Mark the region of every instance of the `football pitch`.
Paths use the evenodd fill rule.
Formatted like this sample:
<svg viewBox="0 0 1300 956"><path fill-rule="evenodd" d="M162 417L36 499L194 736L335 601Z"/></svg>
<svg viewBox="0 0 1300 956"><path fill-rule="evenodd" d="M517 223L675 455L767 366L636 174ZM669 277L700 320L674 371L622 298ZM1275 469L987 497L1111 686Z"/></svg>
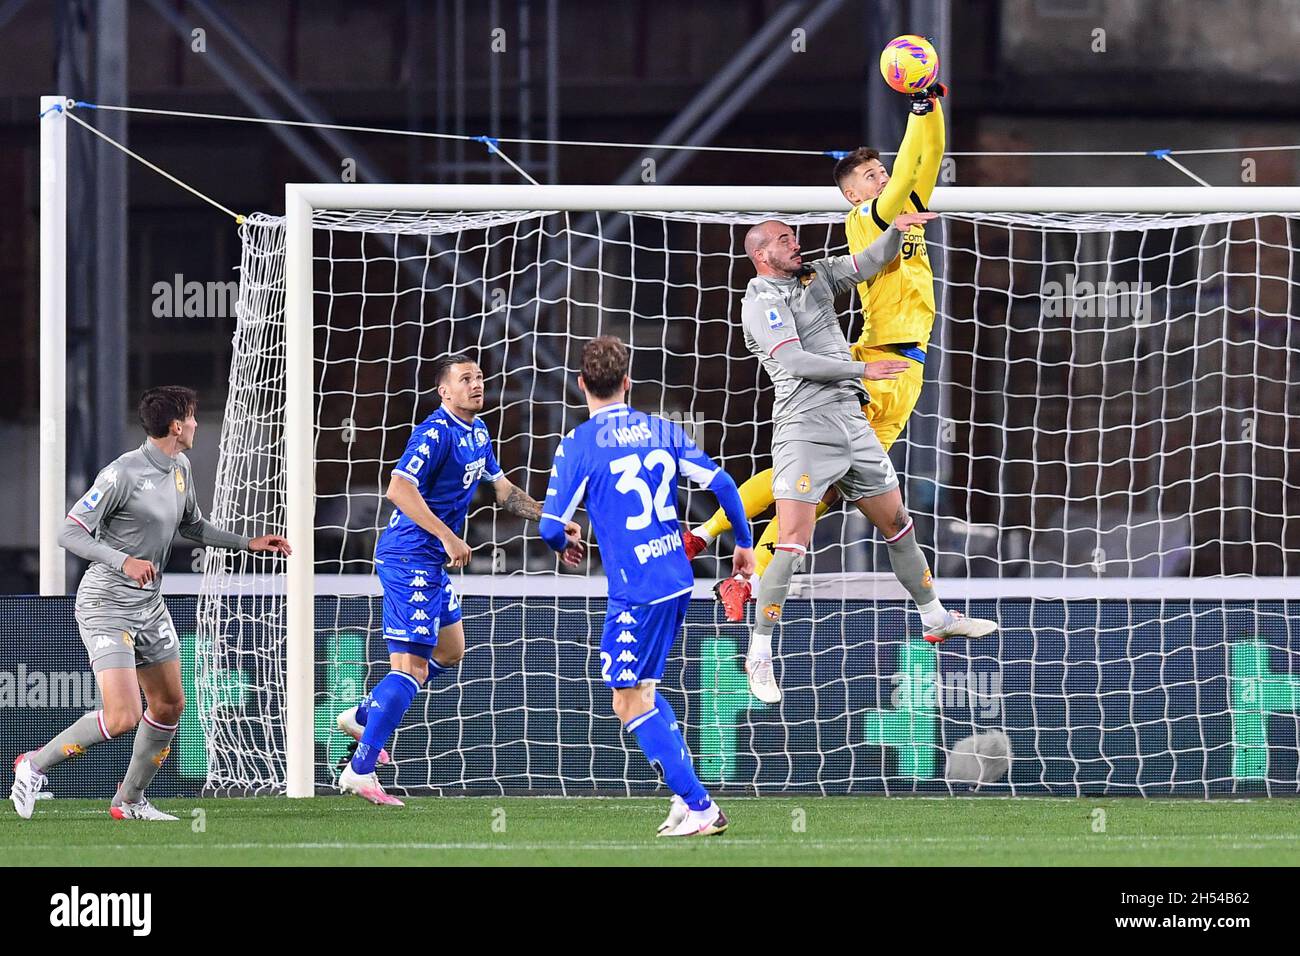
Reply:
<svg viewBox="0 0 1300 956"><path fill-rule="evenodd" d="M327 797L303 801L280 799L161 799L157 806L182 818L176 823L117 822L106 816L106 801L41 800L31 821L20 820L7 803L0 811L0 862L9 865L80 866L362 865L484 866L495 865L809 865L1188 866L1294 865L1300 862L1300 803L1285 799L1215 800L1140 799L763 797L721 800L733 823L727 833L708 838L669 840L655 838L655 828L668 810L666 798L411 798L404 809L371 806L356 798Z"/></svg>

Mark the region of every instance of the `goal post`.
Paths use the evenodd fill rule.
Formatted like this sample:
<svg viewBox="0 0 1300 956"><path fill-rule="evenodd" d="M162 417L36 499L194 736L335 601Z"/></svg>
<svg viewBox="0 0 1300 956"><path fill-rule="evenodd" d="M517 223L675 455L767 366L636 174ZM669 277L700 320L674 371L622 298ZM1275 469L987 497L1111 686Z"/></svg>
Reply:
<svg viewBox="0 0 1300 956"><path fill-rule="evenodd" d="M595 328L572 318L580 299L581 309L601 317L607 308L651 338L656 324L684 324L680 335L662 331L665 355L692 337L684 326L696 322L696 351L691 356L699 370L709 360L709 371L741 369L745 359L724 329L748 278L735 236L743 225L769 215L790 216L803 227L822 230L811 247L816 253L844 251L841 224L848 207L835 187L708 187L708 186L476 186L458 185L288 184L285 191L285 218L264 217L245 226L245 250L250 246L249 231L283 228L283 253L266 253L268 261L283 255L282 279L271 278L273 300L276 282L282 282L283 419L266 425L277 435L270 442L283 455L283 524L294 551L283 577L283 633L260 639L256 649L240 653L266 655L283 662L282 713L278 702L266 722L283 721L283 774L266 757L268 769L240 777L241 770L212 781L216 787L241 785L285 792L290 797L312 796L321 782L318 748L321 721L318 688L321 661L317 659L322 632L337 628L342 612L333 621L318 621L318 563L323 559L313 544L322 527L319 510L324 499L317 486L321 422L319 420L322 385L330 362L347 363L346 345L338 356L323 357L318 353L323 333L318 317L321 309L332 309L344 296L359 296L362 308L391 309L391 342L386 356L370 357L358 340L354 362L364 364L387 362L390 368L405 360L394 329L402 323L403 296L418 296L421 303L432 293L426 281L430 262L440 257L474 259L482 264L511 270L504 282L527 273L530 289L524 306L507 299L506 309L519 308L534 318L550 307L569 311L554 330L537 324L516 334L506 327L491 336L482 330L475 341L485 349L499 348L513 355L510 366L502 359L500 376L504 384L517 376L532 383L510 411L511 420L526 427L534 424L522 466L536 477L546 442L559 437L554 422L564 422L564 427L572 427L565 417L565 396L558 382L572 375L554 356L538 357L547 337L562 339L561 345L593 333ZM1155 600L1195 601L1201 579L1184 567L1170 577L1143 579L1139 569L1173 567L1186 549L1197 547L1196 528L1189 544L1182 526L1194 524L1206 507L1197 497L1186 515L1166 515L1159 505L1164 489L1160 472L1143 466L1142 477L1108 478L1108 471L1119 468L1107 436L1124 434L1133 454L1151 458L1152 450L1141 442L1154 442L1154 455L1171 458L1189 453L1195 478L1203 467L1198 457L1208 445L1198 432L1184 432L1176 426L1161 430L1160 434L1132 437L1142 430L1140 403L1124 398L1102 373L1101 390L1087 393L1082 404L1097 406L1090 424L1076 424L1072 419L1066 424L1061 463L1066 473L1063 486L1035 491L1032 479L1023 495L1028 514L1014 514L1017 507L1008 492L1008 501L995 504L999 520L981 524L972 517L979 509L971 505L958 526L946 521L943 501L932 505L927 528L957 535L947 543L924 541L927 553L938 553L940 567L936 569L944 596L964 594L963 579L971 584L970 599L997 602L1006 593L1038 594L1067 602L1072 588L1081 594L1117 594L1120 580L1142 592L1134 598L1160 594ZM1008 250L997 254L997 266L1008 274L1028 267L1041 284L1060 263L1049 249L1049 232L1083 236L1076 240L1065 262L1107 275L1127 274L1130 257L1167 270L1159 295L1174 295L1184 281L1174 276L1184 250L1181 239L1170 239L1165 253L1143 248L1143 239L1116 251L1114 235L1125 230L1203 230L1185 241L1192 244L1188 267L1199 284L1207 267L1216 281L1234 271L1228 260L1233 239L1213 230L1232 229L1233 223L1274 216L1283 222L1281 247L1291 263L1296 252L1295 214L1300 211L1300 189L1283 187L1203 188L1203 187L1014 187L1015 188L937 187L929 204L933 211L958 217L963 230L976 236L972 251L946 232L928 241L942 249L945 258L958 254L974 259L975 279L966 284L975 298L975 316L954 311L946 297L951 279L938 269L940 318L933 343L940 376L966 375L970 379L962 388L987 400L988 387L975 384L983 345L951 356L942 328L947 323L979 323L988 298L1007 299L1007 328L1011 326L1017 291L1009 278L1004 289L1000 279L986 280L979 270L993 258L980 247L979 230L1006 230ZM1296 505L1269 501L1264 509L1281 527L1275 547L1258 546L1250 555L1248 576L1230 579L1231 585L1221 590L1283 603L1297 595L1284 575L1295 572ZM1120 567L1128 572L1104 582L1107 571L1078 578L1071 536L1077 530L1096 544L1094 550L1103 550L1103 541L1122 539L1131 552L1133 535L1115 535L1116 528L1104 525L1101 504L1113 495L1127 503L1124 505L1130 518L1138 516L1158 542L1149 551L1127 553ZM1118 355L1118 374L1159 376L1162 363L1155 351L1162 340L1181 354L1201 342L1194 333L1190 342L1181 339L1141 340L1143 321L1122 323L1109 332L1094 322L1085 331L1100 343L1109 335L1129 352ZM1080 368L1095 368L1113 360L1103 343L1092 348L1077 364L1068 353L1065 357L1044 354L1042 329L1023 328L1027 348L1039 349L1037 355L1019 355L1010 343L998 371L1007 372L1015 362L1038 361L1033 387L1056 397L1050 375L1071 375ZM999 470L1036 468L1036 454L1022 454L1015 443L1034 441L1034 434L1023 426L1013 427L1008 412L1000 422L980 420L976 412L963 421L974 429L997 432L998 450L992 454L970 448L962 453L967 468L992 461ZM827 547L840 550L830 562L833 572L796 584L795 596L801 586L815 602L818 586L847 588L837 597L824 590L821 601L842 601L865 593L855 586L853 561L844 556L860 543L865 530L847 517L839 527L837 543ZM721 426L723 435L730 429L749 428L763 391L756 372L745 366L743 382L736 383L741 394L733 404L724 399L721 414L703 413L705 427ZM429 318L449 323L446 333L456 340L455 323L486 329L493 308L487 303L464 307L465 295L482 278L464 279L458 275L440 287L454 311ZM346 266L363 274L358 290L322 289L315 285L317 232L330 233L329 250L319 257L333 276L334 265ZM1037 555L1045 553L1038 524L1043 508L1059 508L1065 515L1064 523L1049 530L1061 539L1051 574L1035 575ZM835 700L849 699L842 683L852 677L827 677L818 671L817 649L809 666L810 695L816 706L836 707ZM1097 522L1091 529L1070 527L1074 480L1092 481L1088 498L1097 502ZM204 599L218 606L234 592L232 569L210 556ZM276 303L251 307L248 255L242 276L240 321L275 324ZM377 479L386 474L381 460L368 461L362 470L350 456L339 466L348 484L362 474L375 484L366 493L377 499L383 495ZM697 235L718 226L727 236L721 246L679 249L672 231L689 239L691 224L697 224ZM938 497L955 495L970 500L990 492L974 485L962 485L951 474L933 481ZM223 425L222 456L238 456L246 452L226 440L226 429L234 427L242 401L235 393L238 368L232 371L232 404ZM531 577L525 544L513 537L510 554L521 553L528 593L545 593L545 580L573 583L567 576L563 578ZM722 455L723 465L735 465L733 475L739 482L758 468L767 450L756 446L731 463ZM1209 723L1235 719L1237 710L1225 706L1213 714L1192 715L1207 752L1211 748ZM830 791L846 784L849 793L862 777L854 750L847 770L837 769ZM1298 449L1291 431L1284 429L1269 455L1290 463ZM881 716L873 726L875 744L908 746ZM1196 301L1191 304L1193 318L1199 331L1203 315L1227 315L1232 311L1217 304L1205 305L1194 289ZM731 712L729 732L719 716L717 697L708 706L714 708L706 713L720 734L735 733L736 719L744 720L744 711ZM1163 374L1176 375L1179 388L1195 389L1201 371L1175 369L1165 360ZM1187 726L1171 715L1170 690L1161 684L1167 711L1162 719L1171 741ZM694 304L694 313L672 314L668 304L678 289L691 285L687 296ZM493 575L482 575L489 616L498 612L492 581L514 578L508 572L496 580L495 553ZM569 779L564 775L564 740L531 740L525 734L525 749L559 746L560 781ZM220 609L202 640L213 654L212 643L225 639ZM1162 641L1168 623L1158 614L1151 631L1145 621L1133 623L1133 634L1159 634ZM792 756L786 780L792 786L827 786L826 779L817 777L812 784L795 770ZM347 427L405 428L432 409L421 406L420 415L397 422L362 424ZM875 563L863 576L869 593L880 593L881 567ZM975 569L972 554L987 543L992 574ZM562 674L546 672L545 679L558 685L566 680L596 680L592 673ZM335 232L355 232L355 242L335 255L332 238ZM656 220L644 239L623 237L643 227L636 220L641 214ZM1236 406L1228 398L1208 399L1220 419ZM1235 341L1226 333L1203 332L1222 351ZM1015 238L1022 230L1038 252L1020 255ZM578 261L577 244L596 249L597 264ZM1181 398L1170 395L1165 406L1169 422L1176 422ZM605 249L632 263L619 262L617 274L605 268ZM1283 350L1300 345L1300 339L1287 325L1281 340ZM832 714L795 715L793 722L832 722ZM346 500L347 516L340 527L343 538L353 533L351 499ZM1038 712L1031 714L1034 737L1051 729ZM890 608L891 623L900 632L907 632L901 608ZM557 688L557 715L546 714L543 722L569 719ZM1233 377L1231 370L1210 371L1217 376L1213 387L1228 387ZM663 311L656 317L653 308L639 300L644 295L663 298ZM606 304L606 286L626 287L617 303ZM1282 388L1296 388L1297 376L1294 369L1284 369ZM1171 386L1154 380L1137 383L1136 393ZM1282 489L1296 492L1296 477L1289 471L1280 478ZM1224 260L1214 267L1197 266L1195 259L1206 260L1208 251ZM1171 755L1176 765L1182 746L1172 741L1159 755ZM841 311L846 323L856 319L856 298ZM377 512L362 527L371 536L379 530ZM229 488L218 488L219 497L232 508L236 503ZM1285 631L1288 654L1300 655L1300 645L1291 643L1292 630ZM697 382L697 386L725 390L729 381ZM881 772L886 793L891 779L907 775L903 772ZM363 584L360 575L347 575L361 594L370 586ZM1145 720L1133 717L1135 736L1146 732ZM1267 248L1278 244L1272 239L1261 239L1257 227L1254 242ZM608 782L602 772L590 770L592 785ZM505 427L495 431L497 443L513 439ZM1025 554L1012 554L1009 540L1024 543ZM908 757L914 769L930 765L913 753ZM1222 549L1228 545L1226 532L1210 537ZM990 335L1003 334L995 322L980 329ZM1219 775L1202 773L1209 793L1210 783L1223 780ZM357 386L352 405L374 385ZM937 444L928 449L937 458L950 454ZM1073 333L1053 347L1070 350ZM886 684L890 666L875 661ZM387 293L372 286L376 281L392 282ZM832 750L851 750L859 744L836 743ZM1068 705L1072 692L1062 680L1062 696ZM943 569L945 555L951 568L965 568L965 574ZM928 476L909 474L904 467L904 480L914 481ZM519 774L520 779L533 780L531 766ZM564 649L557 647L554 667L559 668ZM1158 322L1172 323L1172 306ZM650 411L672 411L661 395L660 407ZM408 284L402 272L414 270L416 277ZM1226 744L1231 750L1243 746L1233 737ZM823 764L839 759L826 753L820 754ZM707 654L724 653L706 641ZM557 628L562 627L558 602L554 614ZM480 780L465 770L458 780ZM214 506L214 520L222 516L222 503ZM536 709L524 702L524 720ZM432 776L422 781L423 786L439 786ZM589 605L584 613L591 619L591 602L597 598L583 598ZM1265 357L1274 369L1273 345ZM942 392L949 383L941 377L936 384ZM1110 662L1099 656L1098 673ZM876 623L866 625L871 634L878 633ZM1098 725L1104 731L1108 718L1100 717ZM1046 786L1052 771L1041 771ZM1058 625L1068 637L1070 623ZM274 742L275 732L265 731L266 739ZM1234 542L1254 548L1254 541ZM1259 578L1259 588L1245 583ZM583 217L591 217L593 225L584 225ZM1023 580L1013 576L1029 569ZM855 606L852 614L862 615L863 609ZM593 765L602 755L588 756ZM1044 434L1057 427L1044 424ZM1038 706L1028 694L1028 707ZM786 736L798 733L787 725ZM1183 777L1172 776L1174 783L1183 783ZM1229 649L1225 639L1221 643L1225 655ZM561 290L547 294L547 285ZM1077 759L1072 749L1065 759ZM270 747L264 740L254 748ZM522 673L530 673L525 659ZM694 405L684 399L689 413ZM1181 653L1177 648L1159 653ZM866 773L875 781L875 769ZM499 675L476 679L497 680ZM900 645L900 656L909 644Z"/></svg>

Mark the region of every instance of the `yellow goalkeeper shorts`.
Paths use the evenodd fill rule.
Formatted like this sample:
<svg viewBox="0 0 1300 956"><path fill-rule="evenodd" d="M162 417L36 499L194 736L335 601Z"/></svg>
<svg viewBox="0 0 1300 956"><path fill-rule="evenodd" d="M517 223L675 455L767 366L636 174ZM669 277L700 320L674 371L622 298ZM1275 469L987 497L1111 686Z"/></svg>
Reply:
<svg viewBox="0 0 1300 956"><path fill-rule="evenodd" d="M924 365L909 359L911 366L907 372L892 380L862 380L872 400L864 410L868 421L884 449L888 451L905 426L916 405L922 388ZM855 345L850 349L854 360L868 362L900 358L899 347L889 346L879 347Z"/></svg>

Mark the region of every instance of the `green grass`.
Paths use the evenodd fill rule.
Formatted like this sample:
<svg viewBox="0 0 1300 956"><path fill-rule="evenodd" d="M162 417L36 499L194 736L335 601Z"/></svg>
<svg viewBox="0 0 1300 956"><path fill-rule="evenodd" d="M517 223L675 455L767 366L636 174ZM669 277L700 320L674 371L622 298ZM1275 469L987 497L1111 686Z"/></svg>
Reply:
<svg viewBox="0 0 1300 956"><path fill-rule="evenodd" d="M654 838L668 803L663 799L513 798L412 798L405 809L374 807L355 798L321 797L313 800L253 799L158 800L158 806L182 817L179 823L127 823L108 819L103 801L41 800L31 821L21 821L9 806L0 807L0 862L12 865L358 865L379 860L385 865L1110 865L1292 865L1300 863L1300 807L1295 800L1218 801L1117 799L734 798L723 801L733 823L727 834L677 842ZM1094 832L1097 808L1105 812L1105 832ZM202 810L202 831L192 811ZM795 830L801 811L804 831Z"/></svg>

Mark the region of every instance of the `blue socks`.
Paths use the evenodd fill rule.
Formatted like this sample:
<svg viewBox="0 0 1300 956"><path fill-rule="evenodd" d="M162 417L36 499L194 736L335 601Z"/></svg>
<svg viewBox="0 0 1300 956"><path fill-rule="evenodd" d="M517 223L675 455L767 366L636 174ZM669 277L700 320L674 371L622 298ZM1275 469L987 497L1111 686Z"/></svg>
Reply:
<svg viewBox="0 0 1300 956"><path fill-rule="evenodd" d="M365 731L350 764L354 772L363 775L373 772L380 751L400 723L419 689L419 685L413 677L402 672L392 671L378 683L368 696L365 719L361 719L361 707L358 711L358 721L364 723Z"/></svg>
<svg viewBox="0 0 1300 956"><path fill-rule="evenodd" d="M452 670L453 666L445 666L430 658L428 662L428 672L425 684L432 684L444 674ZM358 705L356 716L356 721L365 728L368 724L371 695L366 695Z"/></svg>
<svg viewBox="0 0 1300 956"><path fill-rule="evenodd" d="M656 692L656 706L646 713L635 718L626 725L627 730L634 733L640 747L652 765L657 764L667 786L684 800L691 810L704 810L710 805L710 797L696 773L675 715L664 697Z"/></svg>

